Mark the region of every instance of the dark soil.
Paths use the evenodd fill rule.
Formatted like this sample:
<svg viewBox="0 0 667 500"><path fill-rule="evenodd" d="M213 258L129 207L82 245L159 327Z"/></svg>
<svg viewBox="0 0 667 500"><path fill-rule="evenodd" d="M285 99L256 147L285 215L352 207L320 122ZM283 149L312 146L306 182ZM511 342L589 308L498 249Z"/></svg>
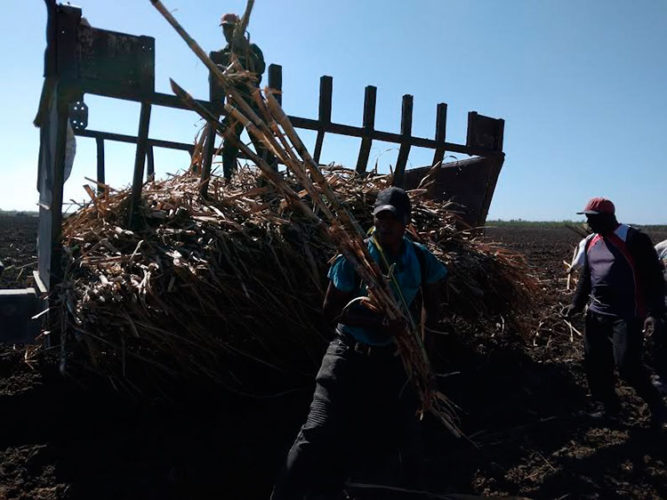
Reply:
<svg viewBox="0 0 667 500"><path fill-rule="evenodd" d="M26 215L8 216L0 215L0 260L5 267L4 271L0 276L0 288L20 288L32 286L32 272L37 266L37 256L36 243L38 218Z"/></svg>
<svg viewBox="0 0 667 500"><path fill-rule="evenodd" d="M0 351L0 414L4 416L0 432L0 499L267 499L274 476L306 413L312 389L310 378L287 394L258 398L229 394L209 385L188 383L172 390L168 398L119 394L105 381L89 376L61 377L55 357L48 355L30 367L23 362L21 350L8 345ZM428 488L441 494L506 495L545 498L659 498L667 495L667 439L649 430L647 409L628 387L618 386L624 404L619 421L597 421L581 414L588 401L581 363L581 337L557 334L535 324L536 334L522 340L505 328L500 317L496 323L452 331L443 341L438 369L451 375L443 379L443 390L462 407L462 425L471 441L453 439L435 423L426 419ZM565 288L563 260L569 260L579 237L567 228L523 227L489 228L487 237L525 254L547 293L538 306L547 311L570 300ZM10 268L2 278L1 286L24 287L34 266L36 218L0 218L0 259ZM350 488L355 498L426 498L392 493L380 488ZM650 234L655 241L666 238L667 234ZM582 330L580 319L574 325Z"/></svg>

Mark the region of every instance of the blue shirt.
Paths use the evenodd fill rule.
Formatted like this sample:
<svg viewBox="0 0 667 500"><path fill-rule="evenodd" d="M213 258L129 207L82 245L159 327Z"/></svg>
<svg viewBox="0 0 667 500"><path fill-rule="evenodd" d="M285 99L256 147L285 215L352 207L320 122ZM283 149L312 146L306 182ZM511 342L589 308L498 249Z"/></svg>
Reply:
<svg viewBox="0 0 667 500"><path fill-rule="evenodd" d="M414 242L404 237L400 253L394 262L389 262L390 267L395 262L394 273L402 294L408 306L413 302L420 288L423 274L425 284L432 284L445 278L447 274L447 269L424 245ZM343 256L339 254L329 270L328 277L336 289L342 292L354 292L353 297L366 296L367 290L365 285L361 284L353 265ZM354 337L357 341L372 345L387 345L393 341L385 332L354 326L350 326L340 323L338 329ZM380 253L372 238L367 243L370 255L376 262L380 263ZM422 274L419 258L416 253L415 246L419 247L424 256L424 263L426 268ZM400 304L400 297L392 282L390 281L394 293Z"/></svg>

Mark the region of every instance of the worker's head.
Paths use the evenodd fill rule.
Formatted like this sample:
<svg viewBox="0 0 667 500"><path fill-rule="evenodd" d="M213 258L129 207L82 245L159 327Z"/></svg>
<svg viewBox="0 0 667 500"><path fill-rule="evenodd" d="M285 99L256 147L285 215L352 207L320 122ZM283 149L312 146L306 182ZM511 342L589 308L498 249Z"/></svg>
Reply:
<svg viewBox="0 0 667 500"><path fill-rule="evenodd" d="M222 28L224 36L227 42L231 42L233 33L236 26L240 21L238 15L231 13L226 13L221 17L220 24Z"/></svg>
<svg viewBox="0 0 667 500"><path fill-rule="evenodd" d="M410 221L411 209L411 203L407 194L403 189L396 187L391 187L379 192L375 202L373 212L375 229L375 233L381 245L389 247L400 244L407 225Z"/></svg>
<svg viewBox="0 0 667 500"><path fill-rule="evenodd" d="M606 234L614 231L618 224L615 214L615 205L609 200L602 197L595 197L590 199L582 211L576 213L586 215L588 225L593 232L601 234Z"/></svg>

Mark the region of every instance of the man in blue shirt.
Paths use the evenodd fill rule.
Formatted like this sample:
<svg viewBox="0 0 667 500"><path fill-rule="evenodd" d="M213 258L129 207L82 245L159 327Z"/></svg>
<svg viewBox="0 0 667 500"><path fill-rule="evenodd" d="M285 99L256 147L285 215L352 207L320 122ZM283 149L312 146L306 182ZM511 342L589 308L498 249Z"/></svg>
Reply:
<svg viewBox="0 0 667 500"><path fill-rule="evenodd" d="M592 414L596 416L613 415L619 411L620 405L614 386L614 364L618 369L620 377L632 386L640 397L645 400L651 411L652 425L657 429L662 429L666 416L665 406L659 393L651 383L649 375L642 361L642 354L644 333L651 334L655 331L664 307L662 276L657 256L649 237L643 233L616 220L614 203L604 198L592 198L581 213L586 215L588 224L594 233L587 241L584 250L583 265L578 287L571 304L565 311L566 317L582 310L588 300L584 340L584 360L589 388L594 399L602 404L602 408Z"/></svg>
<svg viewBox="0 0 667 500"><path fill-rule="evenodd" d="M385 446L390 437L398 435L404 485L414 485L420 481L421 467L421 444L417 417L418 399L404 371L400 357L396 355L395 335L404 327L401 321L390 321L384 316L370 310L364 303L366 288L347 259L338 255L328 274L330 281L323 304L325 317L337 323L335 336L329 345L316 378L316 387L308 416L289 452L282 472L272 493L272 500L309 498L308 495L336 495L341 492L353 457L363 456L366 450ZM436 324L439 314L439 287L447 272L445 266L423 246L406 238L405 229L410 220L411 205L408 195L401 188L391 187L379 193L373 210L374 228L367 242L369 251L384 273L396 277L391 282L396 297L408 315L420 290L428 328Z"/></svg>

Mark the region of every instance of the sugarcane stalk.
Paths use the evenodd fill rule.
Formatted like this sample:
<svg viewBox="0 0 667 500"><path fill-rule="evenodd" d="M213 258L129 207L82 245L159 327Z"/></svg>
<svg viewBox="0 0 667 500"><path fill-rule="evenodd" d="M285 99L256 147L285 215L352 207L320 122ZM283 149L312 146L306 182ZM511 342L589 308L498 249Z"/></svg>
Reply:
<svg viewBox="0 0 667 500"><path fill-rule="evenodd" d="M226 140L230 140L234 141L236 146L258 166L262 172L268 179L284 196L286 200L296 206L310 219L319 224L323 221L315 215L310 208L301 201L297 193L284 183L278 173L241 141L230 135L225 136L225 128L210 111L200 104L195 101L193 97L172 79L169 80L173 91L185 104L215 127L216 132L224 136Z"/></svg>
<svg viewBox="0 0 667 500"><path fill-rule="evenodd" d="M337 218L326 208L325 214L331 224L330 235L344 255L349 258L361 278L365 280L369 288L369 297L375 298L389 319L403 318L405 314L393 295L388 282L382 275L363 242L363 232L356 221L338 199L294 129L285 113L270 92L266 93L268 115L278 122L304 162L293 161L291 155L281 151L281 145L270 126L258 116L246 100L233 86L230 81L199 46L180 25L159 0L150 0L155 7L176 30L225 89L228 99L226 110L242 122L250 132L286 162L287 166L298 175L315 202L321 207L326 207L318 191L309 180L303 164L336 212ZM398 335L396 340L405 368L416 387L423 405L422 411L431 411L457 436L461 435L450 415L437 404L439 393L432 391L429 362L419 342L415 341L417 333L407 331L402 335ZM234 139L239 148L265 173L281 192L286 193L291 197L296 194L288 191L279 175L263 160L253 153L238 140L229 135L226 139ZM177 87L172 80L172 89L192 108L201 111L201 106L179 87L181 95L176 92ZM218 121L207 118L220 131ZM297 197L295 203L301 207L306 207ZM339 226L338 217L344 225ZM417 354L413 347L417 343ZM232 102L240 109L234 108ZM252 91L259 93L257 88Z"/></svg>
<svg viewBox="0 0 667 500"><path fill-rule="evenodd" d="M211 72L218 81L225 91L228 97L233 98L246 116L248 116L259 128L266 127L238 91L215 63L210 58L206 52L201 47L187 32L167 9L160 0L149 0L156 9L172 26L195 54L205 65ZM270 129L265 131L270 133Z"/></svg>
<svg viewBox="0 0 667 500"><path fill-rule="evenodd" d="M247 29L249 23L249 19L254 5L254 0L248 0L246 4L245 10L241 18L239 23L235 26L233 34L233 38L235 42L242 39L245 43L245 37L244 35Z"/></svg>

